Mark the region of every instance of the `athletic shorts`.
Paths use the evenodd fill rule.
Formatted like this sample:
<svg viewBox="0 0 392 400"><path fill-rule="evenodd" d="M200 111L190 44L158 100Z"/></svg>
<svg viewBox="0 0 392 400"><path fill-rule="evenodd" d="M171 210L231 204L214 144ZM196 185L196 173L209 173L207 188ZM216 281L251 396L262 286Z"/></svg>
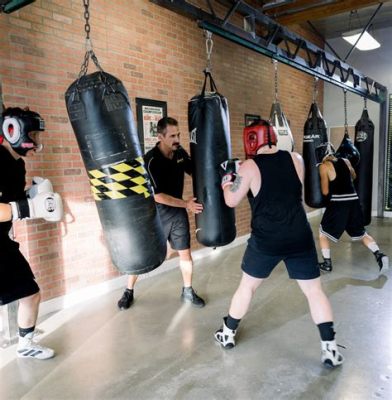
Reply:
<svg viewBox="0 0 392 400"><path fill-rule="evenodd" d="M342 201L338 202L330 201L323 216L320 226L320 232L333 241L337 242L345 230L352 239L353 240L360 240L365 236L366 232L363 221L363 216L359 201L360 200L353 200L349 201Z"/></svg>
<svg viewBox="0 0 392 400"><path fill-rule="evenodd" d="M318 265L318 261L316 249L314 247L308 250L286 255L267 255L248 245L245 252L242 262L242 270L252 277L261 279L269 277L274 268L282 261L285 263L290 279L303 280L307 280L314 279L320 276L320 270Z"/></svg>
<svg viewBox="0 0 392 400"><path fill-rule="evenodd" d="M190 248L190 227L188 218L188 214L184 208L179 208L169 207L172 209L169 213L161 212L161 208L158 208L160 217L162 222L165 239L169 241L170 245L173 250L185 250Z"/></svg>
<svg viewBox="0 0 392 400"><path fill-rule="evenodd" d="M0 249L0 305L4 305L14 301L34 294L39 292L39 288L34 278L34 275L27 261L19 250L19 244L7 238L3 240Z"/></svg>

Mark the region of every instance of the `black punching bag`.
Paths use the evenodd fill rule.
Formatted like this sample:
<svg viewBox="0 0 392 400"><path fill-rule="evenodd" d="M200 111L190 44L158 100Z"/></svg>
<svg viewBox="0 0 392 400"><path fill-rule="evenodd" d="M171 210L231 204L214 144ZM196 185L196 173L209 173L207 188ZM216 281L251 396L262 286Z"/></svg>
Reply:
<svg viewBox="0 0 392 400"><path fill-rule="evenodd" d="M360 154L360 163L355 167L356 177L354 183L359 197L364 219L364 225L369 225L371 221L372 201L373 160L374 140L374 125L369 117L367 108L364 108L360 120L356 123L355 130L355 139L354 143Z"/></svg>
<svg viewBox="0 0 392 400"><path fill-rule="evenodd" d="M342 141L339 147L336 152L336 157L343 158L345 158L349 160L353 167L355 167L359 164L360 160L360 155L358 150L354 145L349 135L347 130L345 130L344 136Z"/></svg>
<svg viewBox="0 0 392 400"><path fill-rule="evenodd" d="M121 272L132 274L141 274L153 270L164 261L166 253L166 245L159 217L156 208L149 179L144 166L140 145L127 92L121 81L102 70L82 77L71 84L65 95L67 111L88 173L91 187L113 263Z"/></svg>
<svg viewBox="0 0 392 400"><path fill-rule="evenodd" d="M190 137L190 148L193 167L193 190L198 202L203 204L203 212L196 215L196 237L199 243L210 247L223 246L233 241L236 235L235 220L235 210L228 207L225 203L221 186L221 180L219 171L221 163L231 158L230 131L227 99L218 93L210 72L205 72L205 80L201 94L193 97L188 104L188 118ZM205 91L208 78L210 80L211 92Z"/></svg>
<svg viewBox="0 0 392 400"><path fill-rule="evenodd" d="M303 152L303 156L305 168L305 178L304 182L305 202L309 207L320 208L324 206L323 196L321 190L321 186L318 166L318 162L316 154L316 148L322 144L328 142L327 129L325 121L323 118L316 102L313 102L310 108L309 114L304 126Z"/></svg>

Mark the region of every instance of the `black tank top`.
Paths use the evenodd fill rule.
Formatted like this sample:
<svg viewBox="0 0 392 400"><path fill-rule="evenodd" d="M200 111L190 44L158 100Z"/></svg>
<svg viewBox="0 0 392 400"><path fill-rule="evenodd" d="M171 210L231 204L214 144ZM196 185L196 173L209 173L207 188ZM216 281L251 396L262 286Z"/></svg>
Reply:
<svg viewBox="0 0 392 400"><path fill-rule="evenodd" d="M252 231L249 245L266 254L273 255L285 255L305 251L314 247L313 235L302 204L302 185L289 152L285 151L278 151L277 153L257 155L254 160L261 173L261 189L255 197L252 206L252 220L251 225Z"/></svg>
<svg viewBox="0 0 392 400"><path fill-rule="evenodd" d="M11 201L20 200L26 197L24 192L25 186L25 175L26 173L24 160L20 157L17 161L4 146L0 145L0 203L8 203ZM0 222L0 238L3 238L7 236L13 224L9 221L7 222Z"/></svg>
<svg viewBox="0 0 392 400"><path fill-rule="evenodd" d="M355 190L351 175L349 168L344 160L340 158L336 159L338 160L332 161L336 174L336 178L332 181L330 181L329 188L330 189L331 201L346 201L355 200L359 198Z"/></svg>

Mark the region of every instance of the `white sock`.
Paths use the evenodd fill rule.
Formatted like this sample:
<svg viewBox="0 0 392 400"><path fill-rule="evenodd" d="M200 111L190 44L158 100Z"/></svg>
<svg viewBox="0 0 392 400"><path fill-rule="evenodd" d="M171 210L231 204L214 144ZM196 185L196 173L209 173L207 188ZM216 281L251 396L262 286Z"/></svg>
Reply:
<svg viewBox="0 0 392 400"><path fill-rule="evenodd" d="M330 249L321 249L321 252L324 259L329 259L331 258L330 253Z"/></svg>
<svg viewBox="0 0 392 400"><path fill-rule="evenodd" d="M372 242L367 245L367 246L373 253L380 250L377 244L375 243L377 242Z"/></svg>

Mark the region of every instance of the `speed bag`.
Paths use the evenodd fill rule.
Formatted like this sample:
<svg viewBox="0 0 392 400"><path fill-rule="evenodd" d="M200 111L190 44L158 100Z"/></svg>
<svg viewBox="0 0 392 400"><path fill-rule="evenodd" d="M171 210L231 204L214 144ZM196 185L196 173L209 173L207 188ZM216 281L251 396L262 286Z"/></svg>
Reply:
<svg viewBox="0 0 392 400"><path fill-rule="evenodd" d="M322 116L317 104L318 103L313 102L310 108L309 114L304 126L303 151L303 156L305 168L304 190L305 196L305 202L309 207L316 208L320 208L325 206L321 189L321 185L319 173L318 162L316 155L316 148L322 144L328 142L327 129L325 121Z"/></svg>
<svg viewBox="0 0 392 400"><path fill-rule="evenodd" d="M287 119L281 108L280 102L274 102L272 105L270 115L270 122L276 129L278 137L277 144L277 148L281 150L285 150L291 152L293 151L294 147L294 141L292 133Z"/></svg>
<svg viewBox="0 0 392 400"><path fill-rule="evenodd" d="M127 92L121 81L107 73L99 71L84 76L72 83L65 93L66 107L81 153L88 175L92 193L96 203L100 219L113 264L123 273L132 274L140 274L148 272L156 268L164 261L166 253L166 243L154 200L150 182L144 166L140 145Z"/></svg>
<svg viewBox="0 0 392 400"><path fill-rule="evenodd" d="M190 137L190 147L193 170L193 191L198 203L203 204L203 212L195 215L196 221L196 240L205 246L212 247L223 246L233 241L236 235L235 218L235 212L233 208L229 208L225 203L221 187L220 164L231 158L229 118L227 99L216 92L204 93L204 89L202 94L194 97L188 102L188 118Z"/></svg>
<svg viewBox="0 0 392 400"><path fill-rule="evenodd" d="M343 139L339 147L336 152L336 157L348 159L354 168L359 164L360 160L360 155L358 150L354 145L354 144L349 136L348 132L346 131L344 135Z"/></svg>
<svg viewBox="0 0 392 400"><path fill-rule="evenodd" d="M367 109L365 108L362 113L360 120L356 123L355 130L355 135L354 146L358 149L360 156L360 163L355 167L356 177L354 182L361 206L364 219L364 225L369 225L371 221L372 201L373 162L374 138L374 123L370 120Z"/></svg>

